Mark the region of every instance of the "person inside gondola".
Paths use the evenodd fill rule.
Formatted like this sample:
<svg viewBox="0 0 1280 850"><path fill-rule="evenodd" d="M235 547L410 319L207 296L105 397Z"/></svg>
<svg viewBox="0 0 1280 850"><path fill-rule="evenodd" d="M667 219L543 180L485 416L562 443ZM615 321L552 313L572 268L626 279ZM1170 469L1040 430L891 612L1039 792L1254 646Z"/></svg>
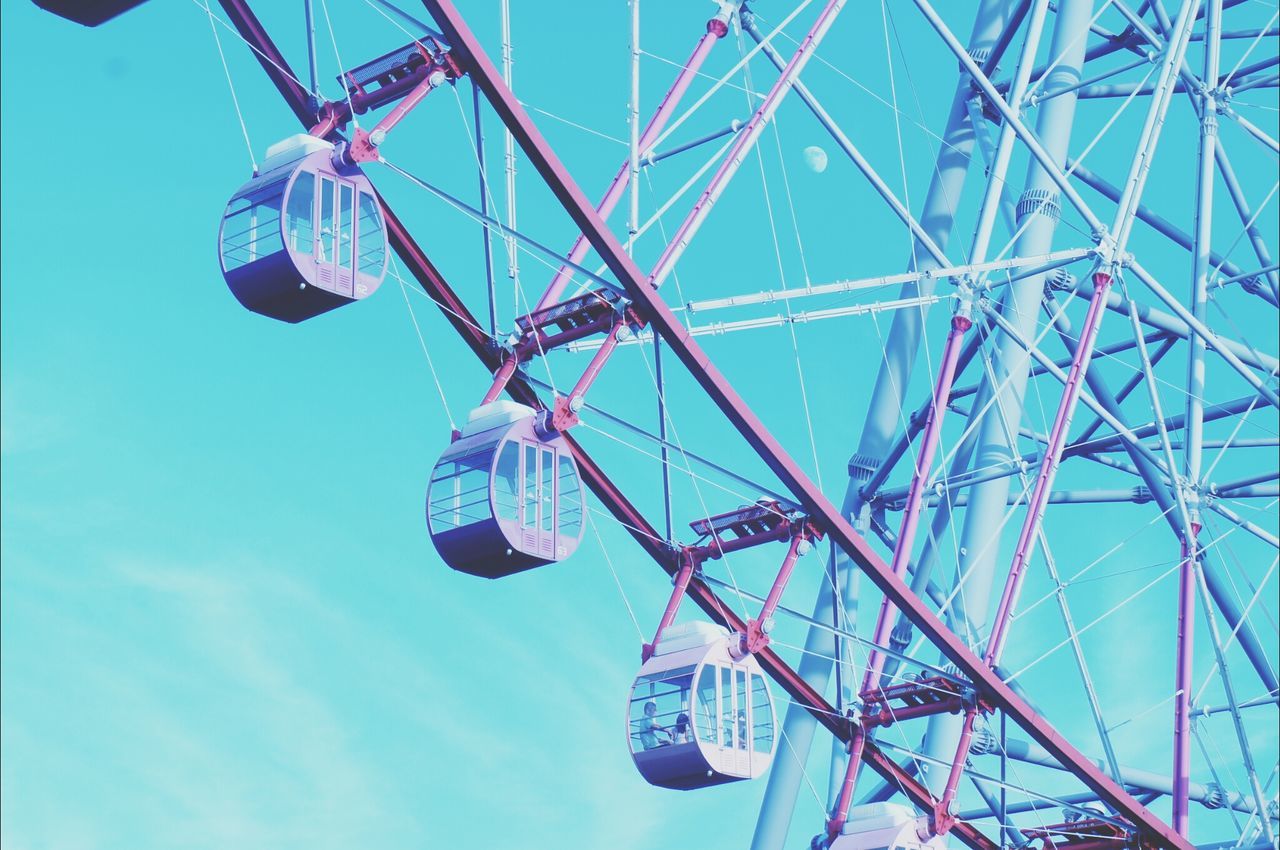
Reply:
<svg viewBox="0 0 1280 850"><path fill-rule="evenodd" d="M657 720L657 703L651 700L644 704L644 718L640 721L641 729L639 735L642 746L646 751L670 743L671 735ZM660 735L665 736L667 740L660 740Z"/></svg>
<svg viewBox="0 0 1280 850"><path fill-rule="evenodd" d="M682 711L678 715L671 733L672 740L672 744L677 744L688 743L692 741L690 722L690 717L686 712Z"/></svg>

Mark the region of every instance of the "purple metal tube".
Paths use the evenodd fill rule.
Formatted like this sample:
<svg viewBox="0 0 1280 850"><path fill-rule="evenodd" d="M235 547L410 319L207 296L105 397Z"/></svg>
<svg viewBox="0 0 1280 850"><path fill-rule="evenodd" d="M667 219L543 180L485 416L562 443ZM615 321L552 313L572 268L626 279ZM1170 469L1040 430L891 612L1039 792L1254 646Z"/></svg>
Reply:
<svg viewBox="0 0 1280 850"><path fill-rule="evenodd" d="M613 325L601 346L596 352L583 374L568 396L557 398L553 407L552 425L555 431L565 431L578 423L577 412L580 408L586 393L619 343L619 335L627 325L625 320L619 320Z"/></svg>
<svg viewBox="0 0 1280 850"><path fill-rule="evenodd" d="M951 329L946 340L931 405L928 412L923 434L891 564L891 570L900 577L905 576L917 530L924 489L930 472L955 375L965 333L971 328L972 322L968 317L958 314L952 317ZM863 695L877 687L885 658L875 647L888 645L897 609L886 595L882 602L873 637L873 647L870 652L861 690Z"/></svg>
<svg viewBox="0 0 1280 850"><path fill-rule="evenodd" d="M847 0L828 0L827 4L756 111L752 116L703 192L653 268L649 278L650 285L656 288L662 283L739 167L792 86L793 82L808 61Z"/></svg>
<svg viewBox="0 0 1280 850"><path fill-rule="evenodd" d="M741 649L746 654L754 653L766 647L769 642L766 625L775 612L798 559L804 546L807 552L808 540L807 534L803 530L791 539L788 551L772 586L763 604L759 617L748 621L746 634L743 638Z"/></svg>
<svg viewBox="0 0 1280 850"><path fill-rule="evenodd" d="M988 666L998 665L1006 636L1011 612L1020 591L1026 565L1048 501L1051 486L1066 442L1068 429L1083 385L1084 376L1089 366L1112 280L1110 272L1098 271L1093 274L1094 291L1081 332L1079 344L1076 350L1033 490L1004 589L995 617L985 657Z"/></svg>
<svg viewBox="0 0 1280 850"><path fill-rule="evenodd" d="M681 553L681 565L674 579L674 588L652 642L644 644L642 648L642 663L647 662L653 655L664 631L673 623L678 612L679 605L686 592L694 570L696 558L692 553L687 550Z"/></svg>
<svg viewBox="0 0 1280 850"><path fill-rule="evenodd" d="M972 742L977 713L977 707L969 707L966 712L956 751L942 795L935 807L932 827L936 835L946 835L957 820L950 810L957 793Z"/></svg>
<svg viewBox="0 0 1280 850"><path fill-rule="evenodd" d="M951 327L945 344L937 380L909 490L896 546L890 567L896 576L903 577L910 559L922 504L924 487L931 469L965 334L973 325L967 316L957 314L952 318ZM881 606L861 690L863 696L877 688L885 657L873 647L888 644L897 609L886 594ZM846 818L861 754L851 751L839 800L831 821L837 835ZM972 716L966 718L966 734L962 733L961 745L966 755L972 736ZM938 810L945 812L950 803L944 794L944 803Z"/></svg>
<svg viewBox="0 0 1280 850"><path fill-rule="evenodd" d="M857 775L866 741L866 731L860 723L853 726L849 749L849 757L839 796L827 825L827 836L832 839L839 835L847 819L856 783Z"/></svg>
<svg viewBox="0 0 1280 850"><path fill-rule="evenodd" d="M517 355L511 354L504 360L494 375L494 379L489 389L480 402L481 406L497 400L502 394L507 384L516 371L519 365L519 359Z"/></svg>
<svg viewBox="0 0 1280 850"><path fill-rule="evenodd" d="M778 529L742 537L722 542L718 540L708 544L691 548L701 560L718 559L727 554L782 539L787 535L786 527L782 526Z"/></svg>
<svg viewBox="0 0 1280 850"><path fill-rule="evenodd" d="M654 143L675 110L715 43L727 33L727 23L718 16L708 21L706 34L702 36L671 87L641 134L639 141L641 153ZM624 162L613 179L596 209L600 216L607 219L622 197L629 182L629 162ZM558 271L534 309L538 310L550 306L558 301L572 276L572 267L564 264ZM570 263L579 264L590 249L590 244L585 235L579 235L568 256Z"/></svg>
<svg viewBox="0 0 1280 850"><path fill-rule="evenodd" d="M372 131L366 132L358 127L353 135L349 153L350 159L354 162L378 161L379 157L377 148L385 138L388 132L401 122L429 93L446 79L445 71L437 69L430 72L386 115L377 123Z"/></svg>
<svg viewBox="0 0 1280 850"><path fill-rule="evenodd" d="M972 327L972 321L966 316L958 314L953 316L923 434L890 568L899 577L905 576L917 530L924 489L934 458L953 383L965 333ZM874 648L889 643L897 609L887 595L881 604L861 691L864 696L879 686L879 680L884 663L884 655ZM839 803L832 819L837 835L846 818L858 767L852 750ZM960 739L960 746L964 754L958 759L962 765L972 738L973 718L970 712ZM955 793L952 780L948 780L949 797L945 794L937 811L945 814ZM959 778L956 774L954 784L958 786ZM953 766L952 774L960 773Z"/></svg>
<svg viewBox="0 0 1280 850"><path fill-rule="evenodd" d="M1196 552L1199 524L1192 522L1188 539L1183 539L1179 581L1175 713L1173 751L1172 826L1180 835L1187 836L1189 817L1190 754L1191 739L1190 726L1193 650L1195 575Z"/></svg>
<svg viewBox="0 0 1280 850"><path fill-rule="evenodd" d="M1067 434L1094 348L1112 278L1110 272L1098 271L1093 274L1094 291L1081 331L1081 338L1076 350L1033 490L995 618L984 661L993 668L999 663L1007 633L1011 613L1021 588L1027 562L1049 498L1050 490L1067 438ZM950 807L956 795L970 749L978 707L967 708L961 733L944 790L935 808L933 827L936 834L947 834L954 822Z"/></svg>

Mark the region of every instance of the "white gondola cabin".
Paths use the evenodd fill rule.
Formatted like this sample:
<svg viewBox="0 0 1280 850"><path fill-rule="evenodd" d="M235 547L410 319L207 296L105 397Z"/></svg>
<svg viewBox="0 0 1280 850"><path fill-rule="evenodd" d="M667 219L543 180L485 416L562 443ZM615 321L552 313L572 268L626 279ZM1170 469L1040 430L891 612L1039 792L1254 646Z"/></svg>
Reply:
<svg viewBox="0 0 1280 850"><path fill-rule="evenodd" d="M219 238L221 267L229 289L241 304L251 311L293 324L367 297L379 288L387 267L387 235L379 203L367 178L357 169L343 165L329 142L301 133L270 147L257 175L234 195L224 213Z"/></svg>
<svg viewBox="0 0 1280 850"><path fill-rule="evenodd" d="M730 641L739 639L720 627L700 621L667 628L661 635L655 654L643 665L632 689L628 712L628 740L635 765L645 780L656 786L685 790L760 777L771 763L776 745L776 719L770 691L760 666L752 655L737 660L729 652Z"/></svg>
<svg viewBox="0 0 1280 850"><path fill-rule="evenodd" d="M536 431L533 409L510 401L495 401L472 411L465 429L434 466L427 498L427 521L432 540L442 559L455 570L488 578L497 578L565 559L579 546L583 533L583 494L577 466L563 436L545 438Z"/></svg>
<svg viewBox="0 0 1280 850"><path fill-rule="evenodd" d="M917 815L913 809L897 803L879 802L852 807L839 835L829 844L830 850L946 850L946 838L931 836L928 817Z"/></svg>

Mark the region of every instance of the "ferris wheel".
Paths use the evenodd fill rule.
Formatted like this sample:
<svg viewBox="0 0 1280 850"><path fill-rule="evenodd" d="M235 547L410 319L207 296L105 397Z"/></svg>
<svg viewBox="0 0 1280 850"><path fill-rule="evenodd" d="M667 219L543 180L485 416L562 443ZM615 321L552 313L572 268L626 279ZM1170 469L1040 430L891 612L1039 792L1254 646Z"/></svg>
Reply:
<svg viewBox="0 0 1280 850"><path fill-rule="evenodd" d="M386 24L384 44L345 43L322 0L324 27L305 1L306 64L289 62L245 0L197 1L218 39L243 43L302 127L268 148L223 211L217 246L225 285L245 309L283 323L336 322L392 279L415 281L492 376L451 434L441 434L425 498L425 527L444 566L494 581L591 555L602 523L624 532L672 583L665 609L636 612L645 628L619 743L648 784L688 792L752 780L764 786L753 848L784 847L820 731L831 739L831 766L810 846L843 850L1028 847L1278 848L1277 597L1280 538L1280 266L1276 265L1279 14L1273 4L1235 0L995 0L938 9L926 0L859 10L840 0L739 0L651 7L632 0L628 136L604 189L576 179L544 132L550 122L601 135L588 102L571 120L516 98L507 2L498 41L481 40L452 1L353 4ZM439 213L475 223L483 279L449 282L391 206L391 183ZM430 113L434 128L466 142L467 158L441 163L396 142L440 99L458 104ZM36 0L49 11L94 27L143 3ZM641 48L653 30L687 38L687 59L669 60ZM323 29L340 64L333 87L319 82ZM809 138L798 169L778 130L784 121ZM516 190L543 192L539 217L517 219ZM865 44L880 43L894 58L869 81ZM444 187L456 171L480 189L471 201ZM562 246L549 216L558 208L574 235ZM832 433L847 441L830 480ZM929 54L927 78L911 57Z"/></svg>

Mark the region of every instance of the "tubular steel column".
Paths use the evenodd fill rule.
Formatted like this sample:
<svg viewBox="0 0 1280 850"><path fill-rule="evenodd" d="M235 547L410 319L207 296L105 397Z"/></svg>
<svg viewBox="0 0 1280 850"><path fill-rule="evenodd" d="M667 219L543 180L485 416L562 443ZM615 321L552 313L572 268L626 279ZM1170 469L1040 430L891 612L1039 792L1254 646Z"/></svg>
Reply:
<svg viewBox="0 0 1280 850"><path fill-rule="evenodd" d="M1173 751L1172 826L1185 837L1188 833L1191 731L1190 726L1190 695L1194 646L1194 601L1198 545L1203 428L1206 342L1199 334L1189 337L1184 455L1185 491L1189 527L1184 529L1179 583ZM1217 144L1217 92L1210 87L1201 96L1194 253L1190 298L1192 314L1203 323L1208 291L1215 156ZM1218 78L1221 23L1221 0L1209 0L1206 12L1203 72L1206 86L1216 86Z"/></svg>
<svg viewBox="0 0 1280 850"><path fill-rule="evenodd" d="M1191 744L1190 715L1191 690L1194 686L1192 679L1195 577L1198 545L1196 539L1198 525L1193 524L1183 545L1180 569L1177 617L1177 637L1172 788L1172 826L1182 835L1187 836L1189 817L1190 750Z"/></svg>
<svg viewBox="0 0 1280 850"><path fill-rule="evenodd" d="M850 477L840 511L856 524L864 511L861 488L879 466L896 433L905 393L917 354L927 306L916 310L895 310L857 449L849 463ZM786 711L779 756L770 769L751 850L781 850L786 840L817 723L812 713L792 704ZM954 221L955 206L962 192L975 140L965 104L971 92L968 77L960 75L939 147L939 154L918 220L934 243L945 250ZM811 626L797 672L814 690L825 691L830 680L829 632ZM1009 12L1007 0L984 0L977 11L969 44L975 56L990 50L1003 30ZM853 562L836 546L834 571L842 597L839 604L847 612L856 606ZM832 623L837 609L831 588L822 587L816 597L813 620ZM941 267L916 240L907 270L918 271ZM898 298L914 298L932 294L937 280L928 278L904 284ZM843 764L832 764L832 775L843 775ZM841 754L844 747L837 741L832 749Z"/></svg>
<svg viewBox="0 0 1280 850"><path fill-rule="evenodd" d="M963 579L966 592L958 594L948 615L948 625L955 631L967 620L978 634L984 631L1002 521L1007 507L1010 479L1003 477L976 484L970 492L963 525L955 574L957 584ZM1008 376L980 425L973 464L977 468L993 468L1016 459L1006 439L1006 425L1015 430L1020 421L1030 362L1028 355L1013 340L1001 335L993 358L997 381ZM1035 160L1029 164L1025 190L1017 206L1020 227L1025 226L1013 252L1013 256L1040 255L1050 250L1061 204L1051 175ZM1049 55L1061 60L1041 86L1046 94L1070 88L1080 82L1088 27L1093 5L1092 0L1067 0L1059 5ZM1045 151L1059 167L1065 162L1075 113L1076 94L1069 91L1041 103L1036 130ZM1026 336L1033 336L1045 276L1039 275L1015 283L1006 292L1000 312ZM929 719L925 742L925 755L949 765L957 750L964 725L961 717L940 714ZM943 796L948 772L925 766L922 777L937 798Z"/></svg>

